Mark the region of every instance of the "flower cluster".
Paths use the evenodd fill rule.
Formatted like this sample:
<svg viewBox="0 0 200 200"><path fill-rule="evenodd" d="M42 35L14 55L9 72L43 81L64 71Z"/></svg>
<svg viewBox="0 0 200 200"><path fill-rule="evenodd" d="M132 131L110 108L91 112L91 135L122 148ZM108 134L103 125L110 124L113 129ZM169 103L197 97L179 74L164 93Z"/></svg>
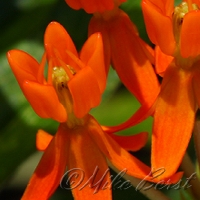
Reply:
<svg viewBox="0 0 200 200"><path fill-rule="evenodd" d="M200 108L200 26L198 22L200 15L200 0L186 0L174 8L174 0L142 0L141 6L148 35L155 48L151 47L140 38L137 28L132 22L127 14L119 7L126 0L65 0L70 7L77 10L82 8L88 13L93 14L88 27L88 38L80 52L77 52L75 45L67 32L62 25L57 22L52 22L47 26L44 36L44 52L40 64L30 55L20 50L10 50L7 54L8 61L24 95L36 113L43 118L51 118L60 123L57 133L53 136L40 129L36 136L36 147L44 153L28 184L23 196L22 200L42 200L49 199L58 186L66 170L70 171L75 168L82 168L88 181L86 186L84 182L77 187L72 189L72 193L75 199L112 199L112 193L110 189L100 189L96 192L97 187L91 187L104 177L99 188L111 184L110 174L105 172L108 168L109 163L119 170L127 169L127 175L155 183L170 184L178 182L182 176L182 172L177 172L185 154L193 131L197 109ZM110 65L114 68L120 79L125 86L137 99L142 106L125 122L116 126L101 126L94 117L89 114L90 110L100 104L102 95L105 89ZM144 132L131 136L119 136L114 133L139 123L149 116L153 117L151 161L150 167L131 154L127 151L139 151L147 142L148 133ZM99 170L98 174L94 179L90 179L96 166ZM157 170L163 168L165 171L157 176ZM46 64L48 67L47 76L43 75ZM162 83L158 81L158 76L162 77ZM200 148L198 143L196 149Z"/></svg>

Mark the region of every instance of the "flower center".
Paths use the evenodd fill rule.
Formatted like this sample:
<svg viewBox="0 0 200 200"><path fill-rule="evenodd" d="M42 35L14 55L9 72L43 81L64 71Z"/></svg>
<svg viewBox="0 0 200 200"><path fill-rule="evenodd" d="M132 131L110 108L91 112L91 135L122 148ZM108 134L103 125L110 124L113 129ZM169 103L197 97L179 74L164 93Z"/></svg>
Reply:
<svg viewBox="0 0 200 200"><path fill-rule="evenodd" d="M179 6L175 7L172 19L173 21L173 32L176 43L175 59L176 64L182 68L187 69L191 68L195 61L196 63L197 58L193 58L191 57L185 58L181 56L180 49L180 37L182 25L184 20L184 16L190 11L195 10L199 10L198 6L196 4L192 4L192 2L188 0L188 4L187 2L182 2Z"/></svg>
<svg viewBox="0 0 200 200"><path fill-rule="evenodd" d="M68 87L68 81L70 80L69 76L66 72L64 68L55 66L57 67L53 67L52 78L53 85L57 93L59 99L62 105L65 107L68 117L66 124L68 128L73 128L78 125L82 125L84 122L84 120L82 119L77 118L74 114L73 109L73 102L71 94ZM77 74L76 73L74 69L70 66L67 65L67 66L71 74L73 75Z"/></svg>
<svg viewBox="0 0 200 200"><path fill-rule="evenodd" d="M178 44L179 42L181 29L185 14L189 12L191 10L189 9L195 10L199 10L198 6L195 4L189 4L189 7L187 2L182 2L179 6L175 7L173 15L173 30L175 39Z"/></svg>

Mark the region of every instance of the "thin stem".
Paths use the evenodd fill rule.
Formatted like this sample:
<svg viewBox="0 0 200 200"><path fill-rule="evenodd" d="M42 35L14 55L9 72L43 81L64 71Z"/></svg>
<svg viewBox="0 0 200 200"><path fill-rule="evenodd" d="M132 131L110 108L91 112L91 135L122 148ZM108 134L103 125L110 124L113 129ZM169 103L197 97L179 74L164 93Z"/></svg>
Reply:
<svg viewBox="0 0 200 200"><path fill-rule="evenodd" d="M197 176L196 175L195 169L193 164L188 154L186 153L183 159L181 164L181 168L184 172L184 173L188 180L189 178L190 180L191 190L193 194L196 199L200 199L200 182Z"/></svg>
<svg viewBox="0 0 200 200"><path fill-rule="evenodd" d="M157 190L153 187L151 183L147 183L146 181L145 186L145 188L149 188L145 190L146 189L139 189L138 191L140 192L148 198L150 199L148 200L171 200L168 197L158 190ZM130 182L128 183L131 183L133 187L138 188L139 185L141 184L142 180L128 175L126 174L122 176L124 177L122 178L126 178L124 179ZM120 171L108 161L109 167L110 167L117 173L121 172Z"/></svg>

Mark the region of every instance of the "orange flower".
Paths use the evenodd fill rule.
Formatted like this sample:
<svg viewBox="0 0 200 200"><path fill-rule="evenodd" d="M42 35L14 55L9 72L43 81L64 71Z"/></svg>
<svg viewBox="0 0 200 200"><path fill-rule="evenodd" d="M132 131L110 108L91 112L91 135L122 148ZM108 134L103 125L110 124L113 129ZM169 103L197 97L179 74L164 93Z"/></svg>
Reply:
<svg viewBox="0 0 200 200"><path fill-rule="evenodd" d="M40 130L37 135L37 148L45 151L26 189L22 199L49 199L52 194L58 186L67 166L68 171L78 168L84 171L85 180L90 182L81 182L80 185L72 190L75 199L92 199L94 194L96 199L111 199L111 192L110 188L104 189L111 184L109 172L105 173L108 170L107 159L120 170L127 169L127 174L143 179L149 174L150 168L126 151L107 134L103 132L100 125L97 122L88 112L92 107L99 105L101 95L105 87L106 78L103 55L103 47L101 35L98 33L91 35L83 47L79 56L69 35L61 25L55 22L51 22L47 27L44 40L46 51L40 64L23 51L15 50L8 51L8 60L15 75L24 94L37 114L42 117L47 118L52 118L60 122L58 130L54 137ZM135 148L139 148L147 141L143 134L137 138L140 145ZM48 62L48 71L47 80L43 77L46 58ZM100 181L103 176L104 178L98 188L98 191L95 193L96 188L91 186ZM91 178L97 166L99 170L97 175L93 180ZM145 180L156 181L160 180L149 175ZM176 174L171 183L178 180L181 174ZM119 137L114 136L115 140L117 138L119 143ZM133 140L133 136L129 138ZM125 147L128 144L124 143Z"/></svg>
<svg viewBox="0 0 200 200"><path fill-rule="evenodd" d="M101 32L102 34L104 45L104 51L106 67L106 71L108 72L111 62L119 77L128 90L136 97L141 104L141 106L138 110L130 119L123 123L119 125L112 127L103 127L105 132L112 133L134 125L142 121L148 116L152 114L152 109L150 109L154 103L157 97L160 90L158 81L155 73L152 67L151 63L154 63L154 52L139 36L137 29L128 16L125 12L121 10L117 6L111 11L107 11L103 13L95 13L89 24L89 34L96 32Z"/></svg>
<svg viewBox="0 0 200 200"><path fill-rule="evenodd" d="M138 100L142 105L138 111L127 121L119 125L112 127L103 127L106 132L111 133L115 132L134 125L144 120L148 116L152 114L152 109L150 109L154 103L159 93L160 89L156 75L151 64L154 63L154 52L139 36L136 26L131 21L128 15L123 10L119 9L119 5L124 2L123 0L119 1L97 1L93 2L84 0L80 1L75 1L65 0L72 8L76 9L83 8L87 12L94 14L89 25L89 35L90 35L96 32L101 32L104 45L104 54L106 70L107 75L111 64L117 73L122 82L126 87ZM106 7L105 4L110 4L111 5ZM103 7L105 9L98 10ZM89 7L91 10L87 11Z"/></svg>
<svg viewBox="0 0 200 200"><path fill-rule="evenodd" d="M173 174L179 166L187 147L193 130L195 115L198 107L200 107L200 72L199 68L200 60L200 42L200 26L198 21L200 17L200 5L199 1L193 0L184 1L178 6L173 9L173 1L169 0L165 1L153 0L143 0L142 5L147 30L150 38L154 44L158 45L156 48L156 64L157 72L163 76L163 80L159 97L156 104L154 119L152 145L152 168L165 167L167 175Z"/></svg>
<svg viewBox="0 0 200 200"><path fill-rule="evenodd" d="M127 1L125 0L65 0L68 5L72 8L76 10L83 8L87 13L103 12L107 10L112 10L114 8L115 4L120 5L121 3Z"/></svg>

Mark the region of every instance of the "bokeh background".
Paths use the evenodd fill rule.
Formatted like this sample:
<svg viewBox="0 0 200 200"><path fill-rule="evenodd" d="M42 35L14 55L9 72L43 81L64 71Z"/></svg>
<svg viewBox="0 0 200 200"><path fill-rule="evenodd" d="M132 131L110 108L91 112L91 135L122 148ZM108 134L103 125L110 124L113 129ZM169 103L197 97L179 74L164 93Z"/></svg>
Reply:
<svg viewBox="0 0 200 200"><path fill-rule="evenodd" d="M71 36L78 50L87 39L87 28L91 16L82 10L76 11L68 7L64 0L1 0L0 3L0 200L18 200L22 195L27 183L37 164L42 154L41 152L37 152L35 146L35 135L38 129L43 129L54 135L59 124L52 120L38 118L24 97L8 64L6 57L6 52L11 49L20 49L27 52L40 61L43 53L43 36L46 26L52 21L57 21L65 27ZM108 125L115 125L129 118L137 109L140 105L134 97L124 88L114 70L110 69L106 91L102 98L102 102L100 106L92 110L91 112L101 124ZM126 11L139 30L141 37L150 44L145 29L140 6L140 0L129 0L120 7ZM125 190L117 189L113 190L113 200L125 200L134 199L143 200L148 199L133 188ZM136 134L143 131L147 131L151 134L152 120L150 117L144 122L132 128L119 133L126 135ZM150 164L150 141L144 148L134 154L148 164ZM59 188L51 198L51 200L68 199L73 199L70 191ZM167 193L174 199L178 199L179 191L172 190ZM116 176L115 172L111 171L114 176Z"/></svg>

